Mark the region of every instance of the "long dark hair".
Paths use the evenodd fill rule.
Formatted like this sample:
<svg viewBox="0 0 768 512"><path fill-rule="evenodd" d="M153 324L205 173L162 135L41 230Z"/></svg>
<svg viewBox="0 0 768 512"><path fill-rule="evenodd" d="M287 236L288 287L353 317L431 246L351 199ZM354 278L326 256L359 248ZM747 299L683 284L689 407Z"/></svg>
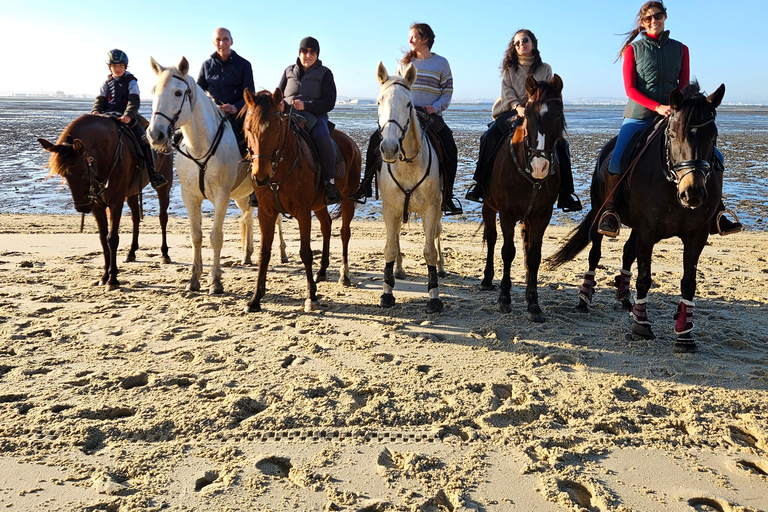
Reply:
<svg viewBox="0 0 768 512"><path fill-rule="evenodd" d="M640 33L644 30L642 26L642 19L647 11L654 7L660 10L666 14L667 10L662 1L660 0L651 0L642 5L636 17L633 29L621 35L627 36L622 46L615 62L622 58L626 49Z"/></svg>
<svg viewBox="0 0 768 512"><path fill-rule="evenodd" d="M519 64L518 55L514 43L514 39L516 35L523 33L531 39L533 46L532 53L533 61L529 69L529 74L533 74L542 64L542 60L538 48L538 41L535 35L528 29L520 29L514 34L509 43L502 62L501 68L502 74L511 67L516 73L519 69Z"/></svg>
<svg viewBox="0 0 768 512"><path fill-rule="evenodd" d="M419 34L421 38L426 38L428 42L427 43L428 48L431 49L435 39L435 34L429 25L425 23L415 23L415 22L410 25L410 29L415 29ZM401 61L402 65L406 65L412 61L416 56L415 50L409 50L403 57Z"/></svg>

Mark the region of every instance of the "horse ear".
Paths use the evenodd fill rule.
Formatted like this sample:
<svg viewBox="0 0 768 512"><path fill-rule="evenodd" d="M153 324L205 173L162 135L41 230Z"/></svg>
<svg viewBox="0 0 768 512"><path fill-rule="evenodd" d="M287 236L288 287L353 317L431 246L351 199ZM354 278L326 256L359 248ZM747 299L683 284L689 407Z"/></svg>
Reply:
<svg viewBox="0 0 768 512"><path fill-rule="evenodd" d="M720 104L724 96L725 90L725 85L721 84L716 91L707 97L707 101L711 104L712 108L717 108Z"/></svg>
<svg viewBox="0 0 768 512"><path fill-rule="evenodd" d="M272 96L273 100L276 105L278 105L283 101L284 97L283 92L280 88L276 88Z"/></svg>
<svg viewBox="0 0 768 512"><path fill-rule="evenodd" d="M79 139L75 139L73 142L72 146L74 150L77 157L81 156L85 151L85 146L83 142Z"/></svg>
<svg viewBox="0 0 768 512"><path fill-rule="evenodd" d="M550 84L553 88L558 94L561 94L563 87L563 82L560 76L556 74L554 74L552 79L550 80Z"/></svg>
<svg viewBox="0 0 768 512"><path fill-rule="evenodd" d="M413 64L409 62L409 64L405 71L404 78L409 88L415 83L417 75L417 70Z"/></svg>
<svg viewBox="0 0 768 512"><path fill-rule="evenodd" d="M247 106L251 108L255 107L255 103L253 93L246 87L243 92L243 97Z"/></svg>
<svg viewBox="0 0 768 512"><path fill-rule="evenodd" d="M675 110L679 110L682 106L683 100L683 96L681 92L677 87L671 91L670 96L670 107Z"/></svg>
<svg viewBox="0 0 768 512"><path fill-rule="evenodd" d="M377 79L380 85L385 83L388 79L388 73L385 67L381 61L380 61L377 68Z"/></svg>
<svg viewBox="0 0 768 512"><path fill-rule="evenodd" d="M151 67L155 74L158 75L163 72L166 69L158 63L157 62L153 57L150 57L151 63Z"/></svg>
<svg viewBox="0 0 768 512"><path fill-rule="evenodd" d="M528 75L525 82L525 87L528 97L532 97L538 88L538 84L536 80L532 75Z"/></svg>
<svg viewBox="0 0 768 512"><path fill-rule="evenodd" d="M38 138L37 140L46 151L53 152L58 152L58 147L54 144L47 140L43 138Z"/></svg>
<svg viewBox="0 0 768 512"><path fill-rule="evenodd" d="M183 55L178 66L179 71L184 75L187 75L189 70L189 64L187 60Z"/></svg>

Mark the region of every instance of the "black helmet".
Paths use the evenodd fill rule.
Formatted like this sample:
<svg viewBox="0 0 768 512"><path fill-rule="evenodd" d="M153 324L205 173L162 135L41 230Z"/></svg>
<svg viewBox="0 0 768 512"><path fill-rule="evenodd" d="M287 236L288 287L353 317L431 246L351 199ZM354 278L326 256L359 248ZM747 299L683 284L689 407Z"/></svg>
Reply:
<svg viewBox="0 0 768 512"><path fill-rule="evenodd" d="M123 64L127 67L129 60L126 54L122 51L118 49L114 49L109 51L107 55L107 59L106 63L109 65L118 64Z"/></svg>

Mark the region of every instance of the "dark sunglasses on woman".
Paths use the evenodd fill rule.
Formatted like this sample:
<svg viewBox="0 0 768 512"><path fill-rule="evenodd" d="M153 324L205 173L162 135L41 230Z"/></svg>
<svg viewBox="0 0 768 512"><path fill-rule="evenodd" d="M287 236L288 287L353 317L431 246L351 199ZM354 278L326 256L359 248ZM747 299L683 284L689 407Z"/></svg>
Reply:
<svg viewBox="0 0 768 512"><path fill-rule="evenodd" d="M531 40L527 37L522 38L522 39L515 42L514 41L514 46L519 46L523 44L526 44Z"/></svg>
<svg viewBox="0 0 768 512"><path fill-rule="evenodd" d="M658 21L661 21L666 15L666 13L662 11L663 12L657 12L657 13L645 16L642 18L642 22L646 23L650 23L652 19L654 19Z"/></svg>

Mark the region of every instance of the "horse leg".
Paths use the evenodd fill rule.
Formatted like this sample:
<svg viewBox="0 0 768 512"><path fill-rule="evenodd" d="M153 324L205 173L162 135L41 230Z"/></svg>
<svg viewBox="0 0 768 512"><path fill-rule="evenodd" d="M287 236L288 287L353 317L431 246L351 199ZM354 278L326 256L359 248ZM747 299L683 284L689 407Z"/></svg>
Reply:
<svg viewBox="0 0 768 512"><path fill-rule="evenodd" d="M279 237L279 246L281 259L281 263L288 263L288 257L286 251L286 244L284 240L283 234L282 223L282 217L280 214L277 218L277 229Z"/></svg>
<svg viewBox="0 0 768 512"><path fill-rule="evenodd" d="M100 279L96 284L98 286L102 286L106 285L109 279L110 257L110 249L107 241L108 231L106 212L103 208L94 204L92 212L97 224L100 242L102 247L104 262L102 275Z"/></svg>
<svg viewBox="0 0 768 512"><path fill-rule="evenodd" d="M124 260L125 263L134 262L136 261L136 252L139 246L138 240L139 236L140 212L138 197L138 194L127 198L126 200L130 208L133 229L132 234L132 242L128 253Z"/></svg>
<svg viewBox="0 0 768 512"><path fill-rule="evenodd" d="M511 309L510 307L511 303L511 265L516 253L514 242L514 234L515 222L507 217L509 215L500 214L500 223L504 240L502 248L503 274L500 286L500 293L497 306L499 311L503 313L509 313Z"/></svg>
<svg viewBox="0 0 768 512"><path fill-rule="evenodd" d="M200 290L200 278L202 274L202 254L201 250L202 242L202 225L201 200L197 200L189 197L185 197L184 190L182 188L182 196L187 210L190 230L190 238L193 248L193 257L192 272L187 289L195 292Z"/></svg>
<svg viewBox="0 0 768 512"><path fill-rule="evenodd" d="M241 237L241 248L243 255L241 262L242 265L251 265L253 252L253 208L249 204L249 196L234 199L241 211L240 219Z"/></svg>
<svg viewBox="0 0 768 512"><path fill-rule="evenodd" d="M314 281L316 283L327 280L326 272L329 265L330 242L331 236L331 217L326 207L314 212L320 224L323 242L322 247L322 252L319 270L316 275Z"/></svg>
<svg viewBox="0 0 768 512"><path fill-rule="evenodd" d="M351 201L347 199L342 204L342 223L340 233L342 245L342 262L339 281L343 286L351 286L352 284L350 277L348 255L349 243L351 236L351 222L354 216L355 210L355 204Z"/></svg>
<svg viewBox="0 0 768 512"><path fill-rule="evenodd" d="M696 282L697 264L708 237L708 229L704 229L692 235L683 238L684 250L684 256L683 260L684 272L681 282L681 301L674 317L676 321L675 328L677 339L674 350L677 353L693 353L697 351L696 344L691 333L693 329L693 311L695 305L693 301L696 291Z"/></svg>
<svg viewBox="0 0 768 512"><path fill-rule="evenodd" d="M115 290L120 286L117 277L118 272L117 259L117 255L119 243L119 228L122 212L123 202L121 197L120 203L110 205L110 222L109 233L107 239L110 254L109 261L109 278L106 284L107 291Z"/></svg>
<svg viewBox="0 0 768 512"><path fill-rule="evenodd" d="M404 271L402 271L402 255L400 251L399 235L402 222L398 212L394 214L384 215L387 239L385 244L384 253L385 265L383 283L383 292L380 298L380 306L386 308L394 306L395 300L393 293L393 289L395 285L395 277L400 278L395 269L396 263L404 277Z"/></svg>
<svg viewBox="0 0 768 512"><path fill-rule="evenodd" d="M258 217L261 236L260 237L260 250L258 271L257 284L251 299L244 310L247 313L261 311L260 301L264 296L266 292L266 278L267 270L269 265L277 215L268 213L264 209L260 208L258 213Z"/></svg>
<svg viewBox="0 0 768 512"><path fill-rule="evenodd" d="M161 246L162 262L166 264L170 264L171 260L168 253L167 236L168 210L170 202L170 194L172 186L173 176L173 153L167 154L159 153L156 162L156 169L165 177L168 182L167 186L162 187L157 191L159 207L159 213L158 215L161 228L161 233L162 239Z"/></svg>
<svg viewBox="0 0 768 512"><path fill-rule="evenodd" d="M631 299L631 278L632 276L631 269L637 255L636 246L637 235L635 230L633 229L628 239L625 243L623 247L622 268L619 275L615 279L615 285L617 289L615 297L617 301L621 302L623 308L628 311L631 311L633 306Z"/></svg>
<svg viewBox="0 0 768 512"><path fill-rule="evenodd" d="M549 219L545 222L541 219L533 219L524 223L521 230L522 234L524 255L524 263L526 270L526 288L527 316L530 321L537 323L543 323L545 319L538 302L537 280L539 267L541 262L541 251L544 233Z"/></svg>
<svg viewBox="0 0 768 512"><path fill-rule="evenodd" d="M299 224L300 242L300 253L301 259L304 264L307 280L307 299L305 300L304 311L309 312L317 309L319 305L316 293L317 286L313 279L312 272L312 260L313 258L310 241L311 235L311 212L307 211L305 214L297 215L296 218ZM330 231L330 226L327 230Z"/></svg>
<svg viewBox="0 0 768 512"><path fill-rule="evenodd" d="M441 245L442 223L441 220L438 224L436 239L438 258L437 269L438 277L443 278L447 277L447 273L444 267L444 257Z"/></svg>
<svg viewBox="0 0 768 512"><path fill-rule="evenodd" d="M220 262L221 251L223 244L223 225L229 200L229 195L225 192L221 192L214 200L214 207L213 224L210 236L210 241L213 253L209 290L209 294L219 294L223 293L224 289L221 281L222 273ZM228 188L223 189L228 191Z"/></svg>
<svg viewBox="0 0 768 512"><path fill-rule="evenodd" d="M633 322L631 327L632 339L636 340L647 339L654 339L655 337L651 329L647 313L647 295L652 282L651 265L652 252L654 243L640 236L636 244L638 275L636 282L636 299L631 312Z"/></svg>
<svg viewBox="0 0 768 512"><path fill-rule="evenodd" d="M492 209L484 204L482 209L482 213L484 225L484 238L486 242L487 248L486 262L484 272L484 276L480 284L481 290L492 290L494 287L493 283L494 271L494 255L498 234L496 224L496 212Z"/></svg>
<svg viewBox="0 0 768 512"><path fill-rule="evenodd" d="M425 236L424 256L427 264L428 272L428 290L429 298L426 309L426 313L435 313L443 311L443 304L440 298L437 266L439 259L439 253L435 241L439 238L440 224L440 217L439 204L434 207L429 209L422 216L422 223L424 228Z"/></svg>
<svg viewBox="0 0 768 512"><path fill-rule="evenodd" d="M394 270L393 274L395 278L400 279L406 279L406 273L403 266L403 256L400 245L399 231L401 227L401 223L398 227L398 234L395 241L397 248L395 261Z"/></svg>

